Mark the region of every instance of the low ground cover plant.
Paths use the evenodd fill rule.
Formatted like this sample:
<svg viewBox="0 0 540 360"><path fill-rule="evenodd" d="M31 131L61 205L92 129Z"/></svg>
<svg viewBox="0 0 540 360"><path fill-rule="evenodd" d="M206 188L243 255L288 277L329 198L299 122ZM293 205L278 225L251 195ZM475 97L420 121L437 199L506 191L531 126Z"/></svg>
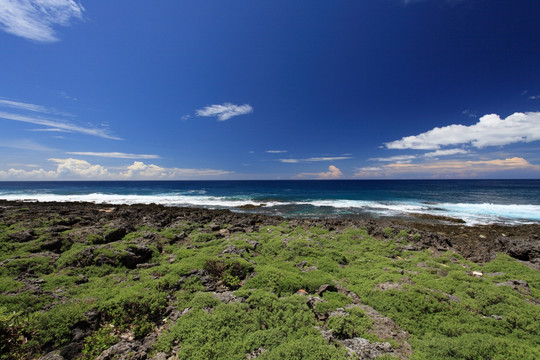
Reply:
<svg viewBox="0 0 540 360"><path fill-rule="evenodd" d="M442 359L538 359L540 355L540 276L538 271L502 253L487 263L473 263L454 252L430 248L410 249L406 245L420 239L417 233L385 228L378 239L370 236L364 226L332 227L288 221L266 225L250 223L236 230L229 224L216 225L212 217L201 223L178 216L162 227L150 222L123 227L111 226L111 220L103 221L94 234L74 217L44 216L29 222L21 210L3 214L0 233L0 359L34 359L51 351L77 347L77 358L92 359L122 340L150 344L143 349L148 358L160 352L183 359L347 359L352 350L347 341L361 338L386 350L376 354L382 358ZM381 328L393 325L393 335Z"/></svg>

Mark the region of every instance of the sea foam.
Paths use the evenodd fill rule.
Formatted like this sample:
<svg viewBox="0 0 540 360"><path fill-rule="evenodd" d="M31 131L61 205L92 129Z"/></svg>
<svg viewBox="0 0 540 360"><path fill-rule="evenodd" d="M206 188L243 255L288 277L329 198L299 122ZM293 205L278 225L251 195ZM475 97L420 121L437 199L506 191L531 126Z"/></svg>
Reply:
<svg viewBox="0 0 540 360"><path fill-rule="evenodd" d="M332 216L342 214L367 213L379 216L399 216L415 214L429 214L463 219L467 225L488 224L495 223L518 224L540 222L540 205L526 204L465 203L405 201L378 201L339 199L309 199L298 201L272 199L262 200L253 194L249 195L236 195L224 196L208 195L205 190L196 190L164 192L148 194L128 194L93 192L64 194L43 192L39 191L0 192L0 199L47 202L85 202L115 204L157 204L169 206L202 207L216 209L236 209L248 205L259 207L264 204L261 208L251 210L288 216L310 215L325 216Z"/></svg>

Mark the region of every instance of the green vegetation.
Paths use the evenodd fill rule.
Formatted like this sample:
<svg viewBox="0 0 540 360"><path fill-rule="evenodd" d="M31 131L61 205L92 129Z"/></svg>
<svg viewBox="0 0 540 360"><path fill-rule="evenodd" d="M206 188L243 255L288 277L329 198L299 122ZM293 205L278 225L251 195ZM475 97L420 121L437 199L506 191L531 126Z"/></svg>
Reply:
<svg viewBox="0 0 540 360"><path fill-rule="evenodd" d="M175 352L180 359L245 359L249 353L260 359L346 359L348 351L340 341L358 337L374 342L388 342L396 352L387 354L385 358L395 358L399 352L413 359L539 359L540 352L540 273L504 254L485 264L471 263L454 252L406 251L400 249L405 242L418 240L419 234L383 229L383 239L374 239L362 228L327 229L321 226L294 226L287 222L274 226L261 226L254 232L228 232L227 226L198 225L182 219L162 228L147 225L136 226L127 232L112 226L100 228L97 233L66 230L51 234L48 229L71 220L51 215L51 219L38 219L33 223L17 222L15 213L9 223L0 224L0 359L33 359L53 349L61 349L72 341L74 329L87 322L84 338L78 340L81 345L80 359L93 359L128 333L136 342L157 331L158 337L148 353ZM404 340L381 331L380 318L391 318L401 330L409 334L408 340L413 352L405 352ZM42 245L60 239L52 251L42 251ZM473 276L472 271L482 272L483 276ZM331 333L330 340L322 336Z"/></svg>

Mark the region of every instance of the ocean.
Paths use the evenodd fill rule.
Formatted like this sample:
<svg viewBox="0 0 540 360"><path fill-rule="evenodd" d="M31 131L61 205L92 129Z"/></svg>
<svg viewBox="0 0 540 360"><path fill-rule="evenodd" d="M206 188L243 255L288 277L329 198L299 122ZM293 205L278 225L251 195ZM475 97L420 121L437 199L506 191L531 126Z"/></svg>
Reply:
<svg viewBox="0 0 540 360"><path fill-rule="evenodd" d="M168 206L199 207L214 209L229 209L240 212L256 212L287 217L332 217L358 215L376 217L406 217L412 214L425 214L461 218L469 225L501 223L506 224L517 224L540 223L540 180L319 180L278 180L274 181L93 181L53 182L0 182L0 199L31 201L68 201L119 204L154 203Z"/></svg>

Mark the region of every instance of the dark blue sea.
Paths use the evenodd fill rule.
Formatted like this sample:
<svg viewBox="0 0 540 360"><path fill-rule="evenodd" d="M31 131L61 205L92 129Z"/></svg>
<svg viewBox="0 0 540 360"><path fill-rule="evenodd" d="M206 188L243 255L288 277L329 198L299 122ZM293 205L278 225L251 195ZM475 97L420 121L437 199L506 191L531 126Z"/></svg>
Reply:
<svg viewBox="0 0 540 360"><path fill-rule="evenodd" d="M224 208L240 212L257 212L282 216L327 217L350 215L367 215L375 217L398 217L421 213L461 218L471 225L497 223L515 224L540 222L540 180L361 180L307 181L296 180L292 181L118 181L96 182L0 182L0 199L32 201L74 201L115 204L155 203L169 206L198 207L215 209ZM242 209L246 205L256 205L255 209Z"/></svg>

